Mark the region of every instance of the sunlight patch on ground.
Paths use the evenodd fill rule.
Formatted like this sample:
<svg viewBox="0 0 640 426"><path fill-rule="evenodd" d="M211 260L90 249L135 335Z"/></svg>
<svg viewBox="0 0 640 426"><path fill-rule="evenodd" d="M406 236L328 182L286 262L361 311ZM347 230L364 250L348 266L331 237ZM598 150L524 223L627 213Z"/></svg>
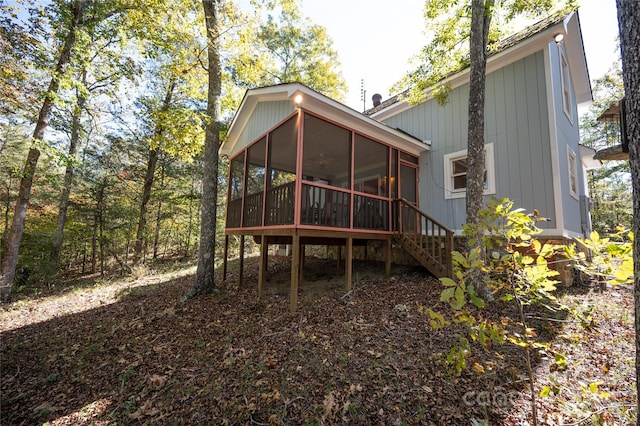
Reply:
<svg viewBox="0 0 640 426"><path fill-rule="evenodd" d="M103 425L111 424L108 420L104 420L100 421L95 419L105 412L112 404L111 399L106 398L102 398L91 403L74 412L57 418L47 424L54 425L60 424L62 425L82 423L82 424Z"/></svg>
<svg viewBox="0 0 640 426"><path fill-rule="evenodd" d="M193 266L179 270L163 273L155 273L151 271L137 274L134 270L134 274L140 277L127 277L114 281L97 281L93 287L72 290L63 295L58 295L32 300L15 302L5 307L0 307L0 331L8 331L21 327L50 320L55 317L79 313L117 302L122 294L136 288L154 285L195 274L197 266Z"/></svg>
<svg viewBox="0 0 640 426"><path fill-rule="evenodd" d="M635 388L630 385L634 380L633 349L633 298L632 287L622 285L610 287L602 293L594 290L580 294L565 295L560 301L574 309L579 316L560 323L562 327L553 342L548 355L536 368L536 392L538 396L538 406L546 424L635 424ZM526 407L530 400L529 392L525 390L520 393L521 401L516 406Z"/></svg>

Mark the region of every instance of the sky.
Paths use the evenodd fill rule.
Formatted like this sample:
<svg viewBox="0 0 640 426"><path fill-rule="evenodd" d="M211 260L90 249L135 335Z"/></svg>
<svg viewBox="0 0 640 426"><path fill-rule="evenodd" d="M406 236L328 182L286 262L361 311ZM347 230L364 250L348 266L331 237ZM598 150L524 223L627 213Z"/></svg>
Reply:
<svg viewBox="0 0 640 426"><path fill-rule="evenodd" d="M363 79L366 92L366 108L372 107L371 98L375 92L381 94L383 100L389 98L389 88L412 68L408 61L427 43L424 33L423 0L302 0L303 13L316 23L325 27L333 40L341 62L342 73L350 90L344 103L359 112L365 109L361 97L361 82ZM579 14L589 73L592 81L606 73L618 57L617 44L618 29L615 0L579 0L580 5Z"/></svg>

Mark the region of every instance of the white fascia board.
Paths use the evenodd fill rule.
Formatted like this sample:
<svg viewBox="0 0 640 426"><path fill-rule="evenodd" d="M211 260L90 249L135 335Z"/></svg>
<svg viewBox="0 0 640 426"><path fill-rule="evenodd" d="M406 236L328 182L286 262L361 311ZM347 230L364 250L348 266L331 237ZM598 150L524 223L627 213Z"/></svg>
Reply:
<svg viewBox="0 0 640 426"><path fill-rule="evenodd" d="M549 127L550 149L552 172L552 181L553 189L554 209L556 229L560 230L564 228L562 189L561 187L562 183L559 160L558 141L556 117L556 108L552 81L551 58L552 52L548 44L544 51L544 65L547 96L547 106Z"/></svg>
<svg viewBox="0 0 640 426"><path fill-rule="evenodd" d="M597 169L602 167L602 163L600 160L594 159L595 153L596 155L596 150L592 148L579 144L579 154L581 161L584 166L585 170L590 170Z"/></svg>
<svg viewBox="0 0 640 426"><path fill-rule="evenodd" d="M575 96L578 106L582 106L593 101L592 89L587 64L578 11L570 15L565 19L564 26L564 30L567 36L565 38L567 57L569 63Z"/></svg>
<svg viewBox="0 0 640 426"><path fill-rule="evenodd" d="M543 229L540 233L536 235L537 238L541 237L552 238L562 238L571 239L578 238L582 238L585 236L581 233L579 233L565 229L556 228L554 229Z"/></svg>
<svg viewBox="0 0 640 426"><path fill-rule="evenodd" d="M266 101L289 100L293 103L296 96L301 94L302 100L299 106L302 110L307 110L364 134L384 141L412 154L417 155L429 149L430 146L419 140L354 110L299 83L290 83L281 85L248 90L230 126L227 139L220 148L220 154L225 155L232 153L241 131L247 123L258 103Z"/></svg>

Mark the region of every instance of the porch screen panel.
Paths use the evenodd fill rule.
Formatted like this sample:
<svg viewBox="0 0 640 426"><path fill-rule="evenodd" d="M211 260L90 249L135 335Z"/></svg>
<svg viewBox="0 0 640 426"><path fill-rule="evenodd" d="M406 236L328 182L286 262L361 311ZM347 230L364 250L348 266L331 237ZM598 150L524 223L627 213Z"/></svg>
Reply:
<svg viewBox="0 0 640 426"><path fill-rule="evenodd" d="M229 179L229 197L227 205L227 217L226 226L229 228L241 227L242 200L243 190L244 160L244 152L243 152L233 159L230 164Z"/></svg>
<svg viewBox="0 0 640 426"><path fill-rule="evenodd" d="M296 124L296 117L293 117L270 133L269 137L267 181L265 225L285 225L294 223L294 212L297 148L297 138L298 130Z"/></svg>
<svg viewBox="0 0 640 426"><path fill-rule="evenodd" d="M389 151L388 147L358 134L355 136L354 159L354 191L367 193L384 197L388 196L389 183L388 170Z"/></svg>
<svg viewBox="0 0 640 426"><path fill-rule="evenodd" d="M398 149L392 149L391 164L390 171L390 183L389 181L391 199L394 200L398 198ZM392 203L392 210L391 215L392 219L393 231L398 231L398 215L399 213L397 209L398 205L397 203Z"/></svg>
<svg viewBox="0 0 640 426"><path fill-rule="evenodd" d="M246 182L246 188L244 204L243 227L253 227L262 225L263 196L264 188L265 172L266 136L251 146L247 151Z"/></svg>
<svg viewBox="0 0 640 426"><path fill-rule="evenodd" d="M398 170L398 152L396 149L392 149L391 175L390 180L390 190L391 198L394 199L398 198L397 178Z"/></svg>
<svg viewBox="0 0 640 426"><path fill-rule="evenodd" d="M417 168L401 163L400 166L400 196L415 205L417 204L416 189L417 191ZM421 218L411 210L408 210L406 217L403 213L402 223L403 221L403 231L408 232L418 232Z"/></svg>
<svg viewBox="0 0 640 426"><path fill-rule="evenodd" d="M303 154L303 179L305 180L346 189L350 189L350 158L351 132L343 128L308 114L304 114Z"/></svg>
<svg viewBox="0 0 640 426"><path fill-rule="evenodd" d="M413 167L403 164L401 164L400 169L400 181L401 197L414 204L417 202L416 191L417 173L417 169Z"/></svg>

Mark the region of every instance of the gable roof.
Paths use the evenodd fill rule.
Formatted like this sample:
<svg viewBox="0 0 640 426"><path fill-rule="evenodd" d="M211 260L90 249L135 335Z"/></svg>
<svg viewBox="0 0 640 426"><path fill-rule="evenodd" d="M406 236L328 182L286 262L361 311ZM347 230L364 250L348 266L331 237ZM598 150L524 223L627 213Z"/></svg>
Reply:
<svg viewBox="0 0 640 426"><path fill-rule="evenodd" d="M563 34L572 75L575 93L578 104L592 101L591 83L588 72L578 13L578 10L567 13L557 13L539 21L518 32L499 41L496 45L487 55L487 74L543 48L553 41L553 37L558 34ZM406 101L409 90L405 91L384 101L379 105L364 112L365 115L374 116L378 119L383 119L390 115L389 110L398 108L403 110L411 106ZM452 73L443 79L440 83L449 83L453 88L468 82L469 66ZM425 94L429 97L430 89L426 89Z"/></svg>
<svg viewBox="0 0 640 426"><path fill-rule="evenodd" d="M399 129L388 126L378 121L340 103L316 91L301 83L286 83L247 90L235 115L230 125L226 140L222 144L219 151L221 155L233 156L245 146L238 146L240 135L247 124L258 104L262 102L279 101L290 101L291 105L311 112L370 137L375 138L388 143L407 152L417 155L424 151L429 149L429 142L421 140ZM295 99L299 94L303 97L299 105L295 104ZM270 128L265 128L263 132L267 132Z"/></svg>

